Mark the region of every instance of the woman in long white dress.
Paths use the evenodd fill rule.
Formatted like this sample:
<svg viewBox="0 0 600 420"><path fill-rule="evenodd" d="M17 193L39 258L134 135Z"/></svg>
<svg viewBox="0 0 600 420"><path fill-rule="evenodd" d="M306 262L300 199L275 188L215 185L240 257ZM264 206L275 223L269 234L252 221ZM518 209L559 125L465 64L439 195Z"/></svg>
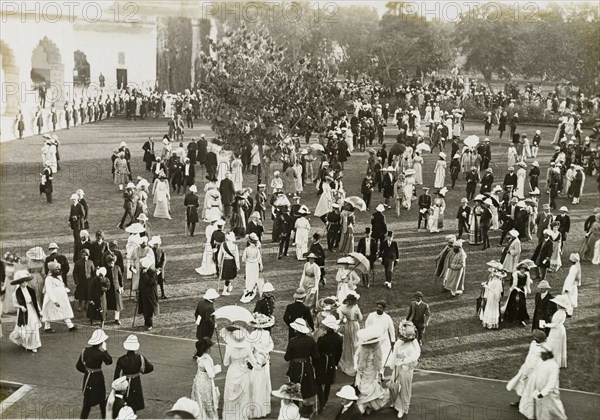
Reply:
<svg viewBox="0 0 600 420"><path fill-rule="evenodd" d="M152 193L154 197L154 202L156 206L153 216L157 218L171 219L170 212L170 187L168 181L168 179L164 173L165 172L161 172L156 180L155 180Z"/></svg>
<svg viewBox="0 0 600 420"><path fill-rule="evenodd" d="M570 303L569 298L565 295L560 295L550 300L550 301L555 303L559 309L552 315L551 322L545 324L545 328L550 328L550 331L548 335L547 344L553 351L556 363L562 368L567 368L567 337L564 323L567 317L567 310L570 310Z"/></svg>
<svg viewBox="0 0 600 420"><path fill-rule="evenodd" d="M250 333L248 339L252 344L254 357L256 361L251 372L250 379L251 377L250 393L252 400L250 418L261 418L269 416L271 412L271 396L272 388L270 374L270 353L274 348L274 344L270 333L268 329L274 325L275 321L274 317L270 317L263 314L256 313L253 320L248 324L256 329Z"/></svg>
<svg viewBox="0 0 600 420"><path fill-rule="evenodd" d="M303 180L302 178L303 168L300 162L300 158L297 158L292 168L294 173L294 186L295 192L299 194L303 192Z"/></svg>
<svg viewBox="0 0 600 420"><path fill-rule="evenodd" d="M496 329L499 327L500 319L500 301L503 290L503 285L502 280L505 275L502 270L502 264L492 261L486 265L490 266L489 271L490 273L488 281L482 283L484 290L484 297L486 300L485 308L480 313L479 317L482 322L483 327L489 329Z"/></svg>
<svg viewBox="0 0 600 420"><path fill-rule="evenodd" d="M574 308L577 308L578 304L578 287L581 286L581 272L580 259L579 254L573 253L569 255L569 259L572 263L567 276L565 279L562 291L562 293L568 297L571 305L570 308L567 308L567 314L572 316Z"/></svg>
<svg viewBox="0 0 600 420"><path fill-rule="evenodd" d="M357 370L355 380L355 384L358 388L360 393L357 403L359 410L364 414L368 415L386 406L389 402L389 393L381 384L381 378L380 373L384 366L384 362L381 347L381 342L384 336L384 332L382 328L374 326L357 331L359 346L355 355L355 362Z"/></svg>
<svg viewBox="0 0 600 420"><path fill-rule="evenodd" d="M436 163L434 171L435 177L434 184L434 188L439 188L439 189L443 188L445 183L446 169L447 163L445 159L447 155L443 152L439 152L439 159Z"/></svg>
<svg viewBox="0 0 600 420"><path fill-rule="evenodd" d="M517 178L517 184L516 189L514 193L515 196L521 199L525 198L525 181L527 176L527 172L525 168L527 167L526 162L519 162L518 164L519 168L516 172Z"/></svg>
<svg viewBox="0 0 600 420"><path fill-rule="evenodd" d="M231 151L220 150L217 155L217 183L220 184L220 181L226 178L226 174L230 171Z"/></svg>
<svg viewBox="0 0 600 420"><path fill-rule="evenodd" d="M214 188L207 191L205 196L203 214L203 220L207 221L220 220L223 216L223 206L220 193L216 188Z"/></svg>
<svg viewBox="0 0 600 420"><path fill-rule="evenodd" d="M213 359L207 352L213 344L209 338L204 337L196 342L196 352L195 356L198 369L192 385L191 399L198 403L200 410L199 419L208 420L218 420L219 391L214 382L214 378L221 370L221 365L214 365Z"/></svg>
<svg viewBox="0 0 600 420"><path fill-rule="evenodd" d="M515 166L517 162L517 151L514 145L512 144L508 147L507 158L507 167L510 168Z"/></svg>
<svg viewBox="0 0 600 420"><path fill-rule="evenodd" d="M18 286L12 296L13 304L17 309L17 317L14 330L9 337L12 342L19 346L23 347L28 351L36 352L41 345L40 333L41 323L40 319L41 315L41 311L37 302L37 297L34 290L28 286L28 282L32 280L32 276L25 270L19 270L15 272L14 279L11 283Z"/></svg>
<svg viewBox="0 0 600 420"><path fill-rule="evenodd" d="M234 185L235 191L240 191L243 187L243 172L242 174L243 165L242 161L237 154L234 154L234 158L231 164L231 168L232 178Z"/></svg>
<svg viewBox="0 0 600 420"><path fill-rule="evenodd" d="M310 252L307 257L308 261L304 265L300 282L299 287L304 289L307 294L304 302L306 306L312 310L316 309L316 304L318 300L318 286L321 279L321 271L319 266L315 263L316 255Z"/></svg>
<svg viewBox="0 0 600 420"><path fill-rule="evenodd" d="M446 206L444 198L446 193L446 189L445 187L438 192L438 196L433 200L432 207L432 211L430 216L428 220L428 228L430 233L437 233L443 231L444 223L444 215Z"/></svg>
<svg viewBox="0 0 600 420"><path fill-rule="evenodd" d="M302 261L306 259L304 256L308 251L308 244L311 226L308 217L310 213L308 208L303 204L298 211L300 217L296 220L295 225L296 232L295 236L296 252L298 261Z"/></svg>
<svg viewBox="0 0 600 420"><path fill-rule="evenodd" d="M35 290L37 303L40 308L42 307L45 279L44 270L46 255L41 247L33 247L26 252L27 262L27 268L33 279L29 281L28 286Z"/></svg>
<svg viewBox="0 0 600 420"><path fill-rule="evenodd" d="M222 418L225 420L236 420L247 419L249 414L246 410L251 404L250 384L251 372L248 366L248 362L253 366L257 364L253 351L252 343L248 338L249 332L242 328L235 327L235 331L230 331L226 328L222 329L220 333L226 344L226 348L223 362L225 366L228 366L223 393L223 405Z"/></svg>
<svg viewBox="0 0 600 420"><path fill-rule="evenodd" d="M242 254L242 260L245 264L245 291L242 299L243 303L248 303L255 297L257 290L259 277L263 267L261 251L260 247L258 246L259 242L258 238L256 234L251 234L248 238L248 245L244 250Z"/></svg>
<svg viewBox="0 0 600 420"><path fill-rule="evenodd" d="M349 265L353 263L353 259L350 257L344 257L337 260L337 264L340 266L336 274L337 292L336 297L337 295L338 302L343 302L349 293L355 291L360 280L360 278L357 273L349 268Z"/></svg>
<svg viewBox="0 0 600 420"><path fill-rule="evenodd" d="M550 271L555 272L559 270L562 266L562 236L559 230L560 222L553 222L551 225L551 229L553 233L551 237L553 244L553 249L552 254L550 260Z"/></svg>
<svg viewBox="0 0 600 420"><path fill-rule="evenodd" d="M324 216L332 210L333 198L332 192L329 183L332 179L328 177L322 184L322 193L320 197L314 212L315 216L320 217Z"/></svg>
<svg viewBox="0 0 600 420"><path fill-rule="evenodd" d="M212 235L217 229L216 224L217 220L211 220L209 225L205 228L205 236L206 240L205 242L202 261L201 266L195 269L198 274L202 276L212 276L216 274L216 268L213 257L213 250L211 246L211 239Z"/></svg>
<svg viewBox="0 0 600 420"><path fill-rule="evenodd" d="M423 180L422 169L424 160L423 159L420 151L416 151L415 156L413 160L413 169L415 170L415 174L414 176L415 180L415 184L420 186L423 185Z"/></svg>
<svg viewBox="0 0 600 420"><path fill-rule="evenodd" d="M402 207L406 209L406 210L410 210L414 194L414 190L416 181L414 176L416 172L414 169L408 169L404 171L405 179L404 192L403 196Z"/></svg>
<svg viewBox="0 0 600 420"><path fill-rule="evenodd" d="M362 313L357 303L360 296L354 292L350 292L347 296L345 300L338 310L340 320L340 324L343 328L343 338L342 355L338 367L343 373L349 376L356 376L356 370L354 356L358 347L358 340L357 333L360 328L360 323L363 319Z"/></svg>
<svg viewBox="0 0 600 420"><path fill-rule="evenodd" d="M412 386L414 370L417 366L421 351L420 345L416 339L416 328L412 322L408 321L401 321L399 328L399 334L391 356L393 369L392 378L393 385L390 389L391 405L398 413L397 417L401 418L409 412L410 403L412 394Z"/></svg>

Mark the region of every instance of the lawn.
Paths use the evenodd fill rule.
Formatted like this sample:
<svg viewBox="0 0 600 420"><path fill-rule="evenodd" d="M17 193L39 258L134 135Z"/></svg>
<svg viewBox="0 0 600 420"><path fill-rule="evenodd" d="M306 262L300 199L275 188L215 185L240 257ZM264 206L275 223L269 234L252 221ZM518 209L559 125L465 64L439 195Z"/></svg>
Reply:
<svg viewBox="0 0 600 420"><path fill-rule="evenodd" d="M116 227L122 213L122 199L117 187L111 182L110 155L121 141L126 141L131 149L134 175L148 176L142 162L142 143L151 135L158 143L167 126L165 120L131 121L116 119L59 132L62 171L55 178L55 202L49 206L38 193L40 150L42 144L39 136L0 145L2 184L0 196L2 252L11 251L23 256L28 248L35 245L45 246L55 240L70 257L72 246L72 236L67 224L70 194L78 188L84 188L90 207L90 232L102 229L108 239L118 239L123 250L126 234ZM486 278L486 261L500 258L499 232L492 233L493 247L485 251L465 244L468 257L465 292L461 297L452 299L433 278L434 259L444 244L444 235L456 232L455 216L459 200L464 196L465 182L461 180L447 196L446 232L438 234L416 233L417 209L413 208L398 218L389 210L386 216L400 246L400 265L395 269L394 287L391 291L384 289L382 267L378 265L376 285L369 289L359 287L361 309L365 315L374 310L376 300L387 299L389 312L396 321L405 315L414 290L422 290L434 316L427 331L420 368L509 380L524 360L530 340L530 328L511 327L493 331L484 330L475 315L475 301L480 291L480 282ZM168 300L160 300L161 314L155 320L154 334L193 338L195 334L194 309L199 297L206 289L218 285L215 279L200 278L193 270L200 265L204 241L204 224L200 223L195 238L185 236L183 196L172 198L173 221L150 219L150 234L161 234L168 261L166 271ZM600 393L599 356L599 269L584 262L580 302L573 318L567 320L569 367L561 371L561 387ZM277 323L273 330L276 350L285 350L288 330L282 321L283 312L299 282L302 263L294 260L295 250L291 247L289 257L276 260L276 246L266 234L263 256L264 276L275 285ZM563 263L568 264L568 254L577 251L581 245L583 221L599 203L595 179L587 179L581 206L572 206L563 198L557 204L570 206L572 225L571 232L563 254ZM355 153L346 164L344 183L349 194L358 194L367 159L365 154ZM499 140L492 138L494 176L501 183L506 167L506 139ZM542 148L538 157L544 175L551 154L550 141L554 134L553 128L542 128ZM320 296L335 295L335 262L337 253L327 256L328 282ZM241 276L234 287L233 296L217 298L216 306L237 303L243 287ZM308 185L301 201L314 211L318 197L314 186ZM425 157L424 174L425 185L432 185L435 154ZM559 293L568 267L548 277L555 293ZM123 329L131 329L134 301L126 301L126 309L122 317ZM357 213L359 235L369 223L370 213ZM483 126L467 123L465 134L482 134ZM211 134L206 124L187 131L197 138L202 133ZM535 243L523 243L523 258L530 258ZM313 231L323 231L323 223L314 216L311 221ZM199 170L197 181L202 200L204 177ZM392 128L386 137L387 146L393 143L396 132ZM245 174L245 184L254 187L257 179ZM521 127L531 138L536 127ZM527 300L529 314L533 312L533 297ZM143 322L138 316L135 329L141 330ZM77 321L86 323L82 313L77 313ZM376 192L372 201L376 203L382 198ZM272 223L268 220L266 230L270 232ZM247 308L253 309L254 301Z"/></svg>

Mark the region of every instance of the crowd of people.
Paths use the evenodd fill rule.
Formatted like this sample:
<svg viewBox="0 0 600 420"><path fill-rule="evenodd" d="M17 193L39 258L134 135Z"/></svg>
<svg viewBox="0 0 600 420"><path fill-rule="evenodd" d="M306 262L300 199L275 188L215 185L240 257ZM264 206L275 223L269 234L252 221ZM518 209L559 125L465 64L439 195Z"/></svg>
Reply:
<svg viewBox="0 0 600 420"><path fill-rule="evenodd" d="M387 302L381 299L365 318L358 302L375 284L376 265L383 266L384 287L391 289L399 277L400 247L386 218L417 217L416 230L446 234L433 274L453 299L464 294L468 255L475 246L491 247L489 231L499 231L502 250L497 260L488 261L489 273L476 304L482 328L493 329L512 325L531 326L535 338L524 365L508 387L520 396L519 411L529 418L566 418L558 393L559 368L567 368L567 320L575 315L582 275L581 261L600 265L600 207L585 221L581 251L569 255L570 266L562 287L550 283L549 273L561 273L563 250L571 230L569 209L556 203L567 198L574 205L581 204L586 176L598 176L598 154L573 118L561 119L543 189L537 154L541 144L550 144L537 130L531 143L518 128L518 114L511 115L507 170L502 182L494 179L495 165L489 138L463 138L465 109L440 110L437 96L416 92L417 104L405 94L406 109L391 110L379 102L377 89L371 89L371 96L355 101L353 113L329 113L327 128L318 142L302 147L299 133L287 136L281 127L276 146L261 148L255 139L238 151L231 151L218 139L209 141L203 136L184 142L182 115L195 119L199 96L188 93L173 98L151 93L145 106L143 94L109 98L108 115L123 111L131 119L158 112L170 118L158 151L151 137L142 147L146 173L136 177L132 170L132 154L125 142L112 152L111 163L115 193L123 196L123 215L118 226L129 234L124 251L98 229L95 241L90 241L91 210L82 189L72 194L68 224L73 234L73 262L74 298L91 325L100 324L77 361L77 369L84 374L82 419L98 404L103 416L135 415L145 407L139 376L153 371L153 365L139 353L137 337L129 336L123 345L128 354L119 359L108 401L101 366L113 363L105 344L109 336L102 330L112 310L117 326L126 303L135 305L135 314L143 315L145 329L152 330L164 291L166 256L160 235L151 235L150 219L172 219L171 196L181 193L187 234L194 237L197 223L206 223L202 264L195 270L200 276L217 277L220 287L206 290L195 311L197 371L190 396L177 402L169 415L219 419L218 406L223 401L222 418L258 418L271 415L271 395L281 399L278 419L300 419L325 409L338 370L354 378L353 386L344 386L336 395L342 402L337 418L357 418L392 406L400 419L409 412L413 378L432 313L421 292L417 290L403 320L390 317ZM68 287L70 263L53 242L46 253L40 246L28 250L26 262L11 254L5 254L3 313L18 313L10 340L35 353L41 346L40 327L52 334L52 323L65 322L69 330L75 329ZM297 289L281 320L290 328L284 359L289 365L286 384L276 391L271 388L270 354L274 348L271 331L275 323L274 285L264 279L263 257L267 221L271 220L271 241L278 246L277 258L286 258L292 246L301 271ZM216 298L235 294L245 306L256 300L250 315L216 332ZM57 135L45 135L42 155L44 167L39 189L52 202L52 176L60 170ZM344 182L344 165L350 155L364 151L369 155L360 187ZM449 235L445 199L463 177L467 187L456 215L458 232ZM221 369L210 354L214 336L226 345L222 363L228 369L222 390L213 381ZM432 186L424 184L424 153L437 153ZM389 117L400 131L389 151L383 140ZM361 236L356 213L373 209L370 222ZM203 200L198 194L196 166L206 174ZM533 256L523 255L521 242L538 240ZM320 296L321 290L335 278L336 292L331 296ZM313 212L304 202L308 193L320 195ZM283 168L264 175L265 162L281 163ZM326 273L326 261L335 255L336 274ZM532 315L528 314L527 299L536 290ZM256 191L246 185L256 178ZM243 286L237 286L243 265ZM481 128L490 134L487 119Z"/></svg>

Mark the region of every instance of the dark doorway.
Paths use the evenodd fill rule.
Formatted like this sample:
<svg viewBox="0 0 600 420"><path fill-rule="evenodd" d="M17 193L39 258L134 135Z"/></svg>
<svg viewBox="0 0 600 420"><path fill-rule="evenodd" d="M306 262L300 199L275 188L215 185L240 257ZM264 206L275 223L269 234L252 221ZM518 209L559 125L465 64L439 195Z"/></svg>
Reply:
<svg viewBox="0 0 600 420"><path fill-rule="evenodd" d="M116 73L117 81L117 89L125 89L127 86L127 69L117 69Z"/></svg>

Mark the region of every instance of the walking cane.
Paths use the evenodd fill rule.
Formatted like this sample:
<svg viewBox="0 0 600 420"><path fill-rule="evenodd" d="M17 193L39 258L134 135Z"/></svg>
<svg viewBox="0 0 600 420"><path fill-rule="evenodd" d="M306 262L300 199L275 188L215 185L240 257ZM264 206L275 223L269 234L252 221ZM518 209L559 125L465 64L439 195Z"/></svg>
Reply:
<svg viewBox="0 0 600 420"><path fill-rule="evenodd" d="M139 302L140 300L138 296L138 299L136 301L136 307L134 313L134 315L132 323L132 328L134 328L135 324L136 316L138 312L139 308Z"/></svg>
<svg viewBox="0 0 600 420"><path fill-rule="evenodd" d="M219 331L217 323L215 321L215 330L217 345L219 352L222 364L224 364L223 359L222 351L221 349L219 337Z"/></svg>

